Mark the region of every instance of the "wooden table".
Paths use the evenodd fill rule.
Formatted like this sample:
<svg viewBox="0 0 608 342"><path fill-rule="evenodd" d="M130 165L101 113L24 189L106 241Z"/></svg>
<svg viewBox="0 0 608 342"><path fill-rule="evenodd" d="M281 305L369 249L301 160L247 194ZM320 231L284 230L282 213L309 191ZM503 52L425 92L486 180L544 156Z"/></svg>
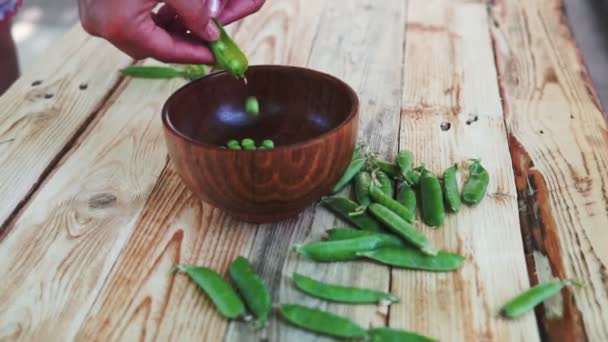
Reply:
<svg viewBox="0 0 608 342"><path fill-rule="evenodd" d="M500 1L448 0L376 1L270 0L262 11L230 29L253 63L301 65L324 71L342 78L356 89L361 99L360 140L387 157L406 147L437 173L455 161L479 156L492 175L487 199L479 205L449 216L444 227L435 231L419 225L439 247L465 254L467 261L458 272L435 274L393 269L366 262L318 264L289 253L289 245L320 239L326 229L342 223L320 206L312 206L297 218L270 226L241 223L196 199L182 184L167 157L160 119L161 104L185 81L155 81L121 78L117 70L134 62L102 40L90 38L78 26L0 99L0 222L2 226L0 248L0 340L47 341L89 340L228 341L304 341L325 339L290 327L274 316L268 329L255 335L243 323L229 323L218 315L206 298L183 276L167 276L168 269L177 262L203 264L224 272L236 255L249 256L272 290L274 302L298 302L345 315L366 326L388 325L417 331L447 341L608 341L608 131L603 113L557 0L504 0ZM335 305L310 298L295 290L289 280L294 270L333 282L390 290L403 298L388 311L372 306ZM585 281L585 288L564 292L533 313L512 322L496 316L501 303L530 285L556 277L576 277Z"/></svg>

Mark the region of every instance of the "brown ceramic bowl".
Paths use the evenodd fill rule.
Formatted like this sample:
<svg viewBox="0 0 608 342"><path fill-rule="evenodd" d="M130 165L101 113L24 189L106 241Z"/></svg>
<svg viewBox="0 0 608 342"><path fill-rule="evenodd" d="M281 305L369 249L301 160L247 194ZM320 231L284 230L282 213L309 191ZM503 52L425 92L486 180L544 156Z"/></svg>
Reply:
<svg viewBox="0 0 608 342"><path fill-rule="evenodd" d="M223 72L214 73L186 85L170 96L163 108L162 117L168 150L176 170L188 188L204 201L245 221L261 223L278 221L294 216L329 192L341 176L350 162L357 138L358 120L358 98L352 88L335 77L309 69L287 66L261 65L250 67L246 74L247 84ZM273 150L239 151L222 148L230 139L253 138L258 145L263 139L272 139L276 146ZM257 96L260 106L260 114L255 118L244 111L246 96Z"/></svg>

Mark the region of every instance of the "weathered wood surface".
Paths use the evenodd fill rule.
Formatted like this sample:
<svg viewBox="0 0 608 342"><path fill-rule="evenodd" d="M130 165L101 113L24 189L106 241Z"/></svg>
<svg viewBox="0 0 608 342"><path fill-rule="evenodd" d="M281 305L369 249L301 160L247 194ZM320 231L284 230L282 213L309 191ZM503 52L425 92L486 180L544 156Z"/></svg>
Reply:
<svg viewBox="0 0 608 342"><path fill-rule="evenodd" d="M52 170L62 154L66 152L94 117L99 106L106 101L119 79L117 70L132 62L129 57L110 47L109 43L89 36L79 27L75 27L64 38L63 42L38 64L15 83L0 99L0 194L0 237L8 220L18 207L28 199L30 195Z"/></svg>
<svg viewBox="0 0 608 342"><path fill-rule="evenodd" d="M12 115L0 120L0 142L18 132L17 140L2 145L1 188L16 195L0 199L0 224L5 225L0 246L0 276L7 281L0 292L0 340L102 340L306 341L327 339L292 328L273 315L268 329L254 335L246 324L227 322L218 315L207 298L182 275L166 274L175 262L207 265L224 273L236 255L248 256L271 288L274 303L298 302L345 315L367 327L386 325L413 330L448 341L608 340L607 232L606 164L608 135L596 97L555 0L516 1L366 0L339 2L296 0L268 2L261 12L229 28L254 64L287 64L305 66L335 74L356 88L361 100L360 140L388 158L401 149L414 150L417 160L437 172L456 161L479 156L492 175L487 199L478 206L449 216L444 227L435 231L419 225L439 247L460 252L468 258L463 268L452 274L434 274L397 270L365 262L315 264L289 252L289 245L320 239L325 229L343 224L321 206L313 206L297 218L272 225L244 224L197 200L183 185L166 156L159 115L163 100L184 81L120 80L116 71L131 61L105 43L85 37L79 27L38 71L27 74L0 102ZM289 278L294 271L332 282L390 290L403 298L388 311L372 306L336 305L306 297L294 289ZM583 278L588 287L571 292L515 322L497 318L497 310L504 300L550 275ZM47 91L29 90L37 75L49 76L59 88L52 99L35 99ZM40 121L34 113L60 113ZM89 80L87 90L78 89L82 79ZM62 65L62 55L74 63Z"/></svg>
<svg viewBox="0 0 608 342"><path fill-rule="evenodd" d="M608 341L608 131L599 102L563 15L561 1L498 1L492 10L493 32L497 62L519 200L522 232L524 236L530 274L533 283L545 281L553 277L576 277L585 281L586 286L571 293L564 291L561 297L538 310L541 335L550 340L578 341L583 340Z"/></svg>

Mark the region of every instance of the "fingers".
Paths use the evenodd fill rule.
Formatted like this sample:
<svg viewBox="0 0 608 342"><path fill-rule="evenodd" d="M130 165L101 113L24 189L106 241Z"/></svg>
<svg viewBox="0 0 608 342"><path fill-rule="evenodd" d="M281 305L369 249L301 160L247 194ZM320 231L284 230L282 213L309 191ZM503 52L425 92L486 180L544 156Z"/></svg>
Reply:
<svg viewBox="0 0 608 342"><path fill-rule="evenodd" d="M116 46L128 54L135 59L140 59L148 57L167 63L194 64L211 64L214 60L212 53L199 41L192 37L177 33L171 34L155 24L150 19L150 24L137 33L132 35L125 39L113 42Z"/></svg>
<svg viewBox="0 0 608 342"><path fill-rule="evenodd" d="M262 7L265 1L263 0L230 0L225 6L218 19L222 24L226 25L256 12Z"/></svg>
<svg viewBox="0 0 608 342"><path fill-rule="evenodd" d="M216 5L214 1L206 0L198 0L194 1L190 0L170 0L165 2L173 7L188 28L197 36L206 41L216 41L219 37L219 31L215 24L211 20L211 15L209 5Z"/></svg>
<svg viewBox="0 0 608 342"><path fill-rule="evenodd" d="M156 14L152 13L152 18L157 25L163 28L167 31L173 33L185 33L188 29L187 27L174 9L170 6L165 4L159 10Z"/></svg>

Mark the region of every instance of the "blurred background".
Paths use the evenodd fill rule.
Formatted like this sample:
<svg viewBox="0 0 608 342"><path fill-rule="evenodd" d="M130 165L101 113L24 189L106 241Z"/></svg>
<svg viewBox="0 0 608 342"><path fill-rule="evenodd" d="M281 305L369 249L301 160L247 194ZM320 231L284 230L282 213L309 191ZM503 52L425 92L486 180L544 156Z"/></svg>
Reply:
<svg viewBox="0 0 608 342"><path fill-rule="evenodd" d="M76 0L25 0L23 6L14 20L12 31L18 49L21 71L26 70L70 28L78 22L78 13ZM608 10L608 1L602 0L564 0L566 13L578 44L582 51L596 89L604 106L608 106L608 24L605 20Z"/></svg>

